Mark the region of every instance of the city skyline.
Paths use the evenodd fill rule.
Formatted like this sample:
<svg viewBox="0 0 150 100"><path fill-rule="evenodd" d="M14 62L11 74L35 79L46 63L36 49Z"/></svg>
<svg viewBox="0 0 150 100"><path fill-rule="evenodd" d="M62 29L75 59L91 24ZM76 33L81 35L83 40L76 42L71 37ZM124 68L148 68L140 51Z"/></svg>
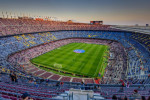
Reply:
<svg viewBox="0 0 150 100"><path fill-rule="evenodd" d="M70 20L72 20L76 22L83 22L88 23L92 20L103 20L104 24L117 25L133 25L137 24L141 25L150 24L150 5L149 7L150 1L148 0L100 0L4 0L6 1L0 0L0 12L2 17L2 12L5 13L9 13L14 14L14 13L19 16L22 14L30 16L49 16L53 18L55 17L59 20L65 21Z"/></svg>

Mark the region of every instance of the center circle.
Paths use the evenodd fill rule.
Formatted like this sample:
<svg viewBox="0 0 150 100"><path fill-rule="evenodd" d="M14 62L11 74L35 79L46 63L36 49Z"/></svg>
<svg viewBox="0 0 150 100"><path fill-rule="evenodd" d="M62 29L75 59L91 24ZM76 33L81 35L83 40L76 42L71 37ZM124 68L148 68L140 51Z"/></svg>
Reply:
<svg viewBox="0 0 150 100"><path fill-rule="evenodd" d="M86 51L81 49L77 49L73 51L76 53L84 53Z"/></svg>

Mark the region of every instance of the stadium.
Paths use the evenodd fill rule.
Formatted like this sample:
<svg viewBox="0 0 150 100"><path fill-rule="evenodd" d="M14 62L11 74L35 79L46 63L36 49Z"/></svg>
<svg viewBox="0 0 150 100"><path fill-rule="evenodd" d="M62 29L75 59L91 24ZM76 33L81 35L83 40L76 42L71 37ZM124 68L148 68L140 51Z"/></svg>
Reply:
<svg viewBox="0 0 150 100"><path fill-rule="evenodd" d="M0 19L0 89L0 100L22 100L23 96L28 96L32 100L112 100L112 97L116 97L120 100L126 100L123 98L128 98L128 100L144 100L143 97L149 100L150 90L150 26L127 26L111 25L97 24L73 22L67 21L45 20L44 18L40 18L24 17L19 16L14 18L2 17ZM141 96L133 97L133 91Z"/></svg>

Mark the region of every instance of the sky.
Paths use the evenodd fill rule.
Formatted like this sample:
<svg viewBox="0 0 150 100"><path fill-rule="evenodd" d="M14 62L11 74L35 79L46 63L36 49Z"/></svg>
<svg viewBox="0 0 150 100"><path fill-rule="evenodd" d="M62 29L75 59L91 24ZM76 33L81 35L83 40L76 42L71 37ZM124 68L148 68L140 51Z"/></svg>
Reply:
<svg viewBox="0 0 150 100"><path fill-rule="evenodd" d="M137 24L141 25L150 24L150 0L0 0L0 16L2 16L2 11L5 15L7 11L8 15L9 13L17 15L40 16L45 16L56 17L55 19L64 21L68 20L72 20L78 22L82 22L89 23L90 21L97 20L95 21L103 20L104 24L115 25L133 25Z"/></svg>

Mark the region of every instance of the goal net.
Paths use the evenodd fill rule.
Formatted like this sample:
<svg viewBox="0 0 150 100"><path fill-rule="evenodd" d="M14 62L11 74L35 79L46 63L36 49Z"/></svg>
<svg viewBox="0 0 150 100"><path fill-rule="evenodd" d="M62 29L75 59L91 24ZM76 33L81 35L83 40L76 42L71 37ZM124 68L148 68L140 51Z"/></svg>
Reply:
<svg viewBox="0 0 150 100"><path fill-rule="evenodd" d="M54 63L54 67L58 69L61 69L62 67L62 65L57 63Z"/></svg>

